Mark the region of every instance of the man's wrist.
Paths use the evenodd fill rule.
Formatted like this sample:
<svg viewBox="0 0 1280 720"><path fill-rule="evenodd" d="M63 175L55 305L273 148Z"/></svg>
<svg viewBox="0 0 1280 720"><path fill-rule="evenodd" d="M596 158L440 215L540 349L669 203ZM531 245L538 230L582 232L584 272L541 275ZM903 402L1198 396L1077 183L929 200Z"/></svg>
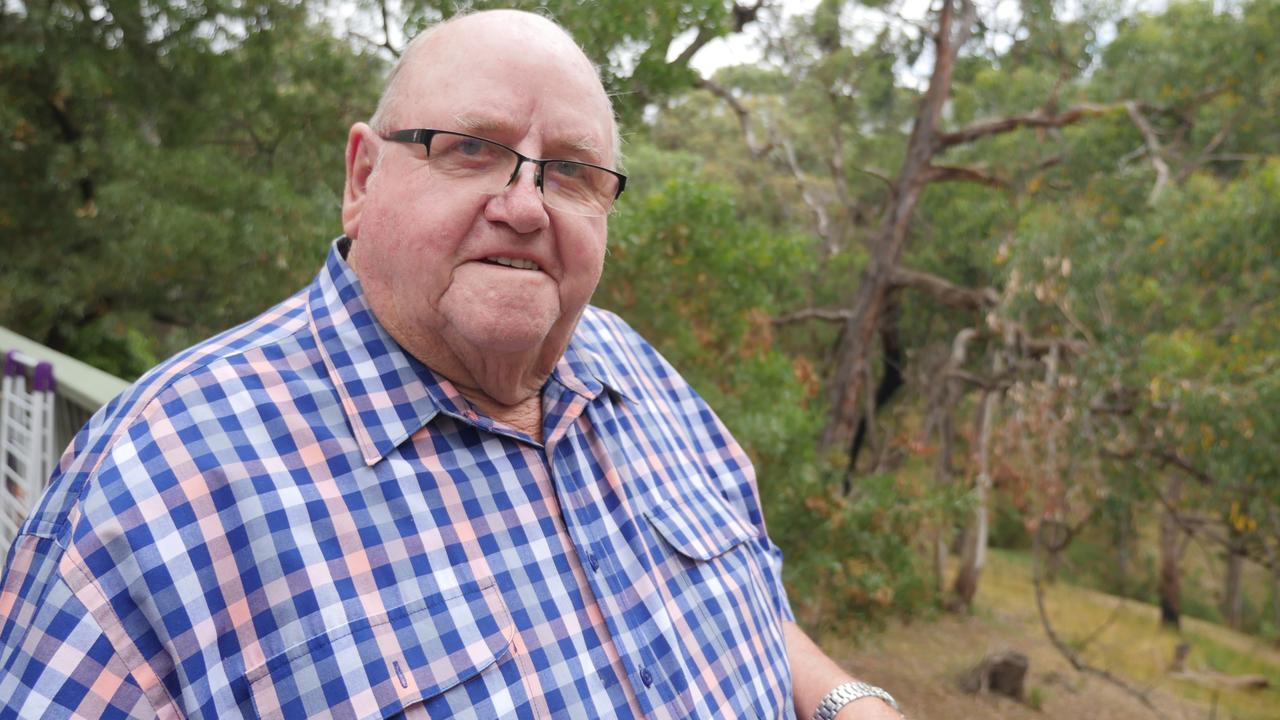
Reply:
<svg viewBox="0 0 1280 720"><path fill-rule="evenodd" d="M891 708L896 712L899 708L895 699L883 689L863 682L853 681L844 683L834 688L823 697L813 715L811 720L834 720L842 709L857 701L865 699L872 699Z"/></svg>

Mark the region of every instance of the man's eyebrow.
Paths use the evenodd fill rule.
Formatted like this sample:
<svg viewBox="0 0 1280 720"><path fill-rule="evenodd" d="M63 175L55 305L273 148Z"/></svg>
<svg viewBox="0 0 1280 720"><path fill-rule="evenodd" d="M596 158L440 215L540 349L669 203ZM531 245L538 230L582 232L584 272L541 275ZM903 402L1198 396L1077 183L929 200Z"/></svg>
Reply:
<svg viewBox="0 0 1280 720"><path fill-rule="evenodd" d="M593 163L600 164L603 160L603 155L599 147L586 136L581 137L567 142L564 146L575 152L586 156Z"/></svg>
<svg viewBox="0 0 1280 720"><path fill-rule="evenodd" d="M458 114L453 116L455 122L462 129L469 132L513 132L516 126L514 122L492 116L482 116Z"/></svg>

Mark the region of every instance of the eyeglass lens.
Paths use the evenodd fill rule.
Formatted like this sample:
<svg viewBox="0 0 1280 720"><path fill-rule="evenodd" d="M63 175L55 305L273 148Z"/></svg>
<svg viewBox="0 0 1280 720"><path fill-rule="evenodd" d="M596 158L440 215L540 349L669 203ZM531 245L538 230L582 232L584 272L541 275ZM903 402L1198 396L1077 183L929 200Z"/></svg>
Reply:
<svg viewBox="0 0 1280 720"><path fill-rule="evenodd" d="M428 166L431 172L480 194L501 193L512 180L519 158L511 149L483 139L440 131L432 137L428 150ZM555 160L542 164L542 189L545 203L550 207L573 214L595 216L606 215L617 194L618 180L612 173L578 162Z"/></svg>

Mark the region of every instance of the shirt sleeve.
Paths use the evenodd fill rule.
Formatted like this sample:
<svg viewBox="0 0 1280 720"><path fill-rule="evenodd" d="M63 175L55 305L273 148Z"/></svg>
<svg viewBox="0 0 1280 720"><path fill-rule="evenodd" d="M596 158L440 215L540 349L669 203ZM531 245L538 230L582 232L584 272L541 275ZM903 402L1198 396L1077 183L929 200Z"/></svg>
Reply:
<svg viewBox="0 0 1280 720"><path fill-rule="evenodd" d="M100 718L104 719L153 718L157 715L123 661L86 607L79 601L56 570L61 552L53 538L20 534L10 551L6 572L0 579L0 720L12 718Z"/></svg>

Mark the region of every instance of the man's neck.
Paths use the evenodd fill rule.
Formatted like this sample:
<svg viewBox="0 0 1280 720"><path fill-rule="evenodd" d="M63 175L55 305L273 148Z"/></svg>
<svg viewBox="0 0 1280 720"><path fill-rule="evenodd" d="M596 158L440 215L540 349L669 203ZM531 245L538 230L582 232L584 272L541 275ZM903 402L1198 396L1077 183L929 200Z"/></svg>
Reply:
<svg viewBox="0 0 1280 720"><path fill-rule="evenodd" d="M473 394L459 387L459 392L480 412L496 421L510 426L529 435L537 442L542 442L542 410L541 393L536 394L514 405L504 405L481 393Z"/></svg>

